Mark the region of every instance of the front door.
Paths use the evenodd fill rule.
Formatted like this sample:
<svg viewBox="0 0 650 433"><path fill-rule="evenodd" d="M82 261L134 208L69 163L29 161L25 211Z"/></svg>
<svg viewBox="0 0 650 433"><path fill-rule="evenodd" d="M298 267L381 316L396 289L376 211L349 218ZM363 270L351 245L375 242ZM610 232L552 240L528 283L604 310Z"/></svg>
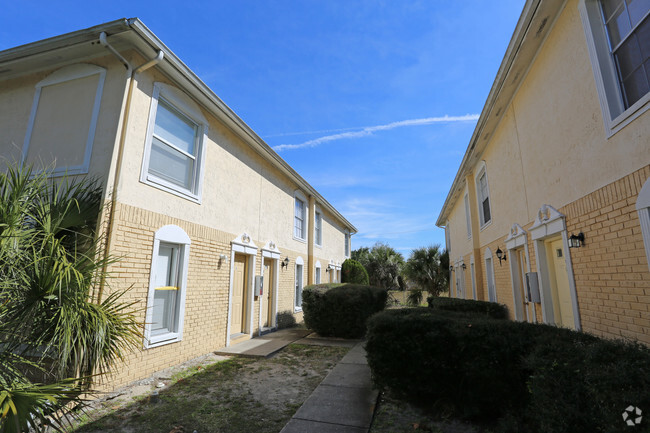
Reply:
<svg viewBox="0 0 650 433"><path fill-rule="evenodd" d="M234 261L233 287L232 302L231 329L231 334L233 335L245 332L246 314L245 308L246 302L246 285L247 277L246 273L247 269L247 260L245 256L237 254L236 253Z"/></svg>
<svg viewBox="0 0 650 433"><path fill-rule="evenodd" d="M558 239L547 244L547 253L549 256L549 278L551 282L551 286L555 319L557 324L564 327L575 329L573 310L568 275L567 271L565 253L562 239Z"/></svg>
<svg viewBox="0 0 650 433"><path fill-rule="evenodd" d="M261 315L262 319L262 327L271 327L274 325L273 320L273 304L274 300L273 295L273 263L272 259L267 258L264 260L263 283L263 298Z"/></svg>

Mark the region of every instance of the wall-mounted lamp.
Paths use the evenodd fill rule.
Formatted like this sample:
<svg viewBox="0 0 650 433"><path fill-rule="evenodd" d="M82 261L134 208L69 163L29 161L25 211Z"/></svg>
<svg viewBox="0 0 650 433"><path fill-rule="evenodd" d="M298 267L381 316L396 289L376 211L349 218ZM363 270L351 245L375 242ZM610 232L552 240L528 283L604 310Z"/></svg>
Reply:
<svg viewBox="0 0 650 433"><path fill-rule="evenodd" d="M453 266L450 265L449 270L450 272L453 271Z"/></svg>
<svg viewBox="0 0 650 433"><path fill-rule="evenodd" d="M219 262L223 262L227 263L228 259L228 256L225 254L221 254L219 257Z"/></svg>
<svg viewBox="0 0 650 433"><path fill-rule="evenodd" d="M584 235L581 231L578 235L573 234L569 237L568 241L570 249L571 248L578 248L584 245Z"/></svg>
<svg viewBox="0 0 650 433"><path fill-rule="evenodd" d="M463 270L466 270L466 264L463 263L461 267L462 267Z"/></svg>
<svg viewBox="0 0 650 433"><path fill-rule="evenodd" d="M505 252L503 251L498 247L496 251L496 255L499 260L500 266L502 261L507 261L507 257Z"/></svg>
<svg viewBox="0 0 650 433"><path fill-rule="evenodd" d="M288 267L290 261L288 257L287 257L281 262L282 268L284 268Z"/></svg>

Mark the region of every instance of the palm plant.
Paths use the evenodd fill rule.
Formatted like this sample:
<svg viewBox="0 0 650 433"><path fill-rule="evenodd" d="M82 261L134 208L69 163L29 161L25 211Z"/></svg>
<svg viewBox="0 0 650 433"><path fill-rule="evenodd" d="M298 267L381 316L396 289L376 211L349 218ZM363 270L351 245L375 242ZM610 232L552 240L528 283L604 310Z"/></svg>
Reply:
<svg viewBox="0 0 650 433"><path fill-rule="evenodd" d="M369 252L367 260L367 264L364 264L369 276L370 284L376 286L388 289L393 289L399 285L398 280L404 261L403 256L398 252L388 245L381 243L376 243Z"/></svg>
<svg viewBox="0 0 650 433"><path fill-rule="evenodd" d="M443 251L439 245L431 245L433 246L418 248L413 250L404 267L404 274L411 283L419 289L428 291L430 295L437 296L443 291L447 289L448 279L448 256L446 251Z"/></svg>
<svg viewBox="0 0 650 433"><path fill-rule="evenodd" d="M79 402L80 391L89 389L92 376L105 372L139 341L139 326L132 312L132 305L121 301L122 291L114 292L100 302L93 302L93 291L99 280L106 278L106 265L115 260L98 255L99 240L94 234L100 208L101 190L92 179L72 180L66 177L53 180L47 172L34 173L30 168L8 167L0 177L0 431L27 426L37 429L55 419L54 414L72 400ZM36 369L48 385L34 384L25 372L30 371L33 377Z"/></svg>

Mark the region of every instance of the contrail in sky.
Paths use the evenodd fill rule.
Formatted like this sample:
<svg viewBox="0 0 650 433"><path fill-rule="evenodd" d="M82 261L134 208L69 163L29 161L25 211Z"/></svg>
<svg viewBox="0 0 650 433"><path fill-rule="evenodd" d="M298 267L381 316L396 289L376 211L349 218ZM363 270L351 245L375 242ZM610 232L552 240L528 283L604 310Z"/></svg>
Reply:
<svg viewBox="0 0 650 433"><path fill-rule="evenodd" d="M283 144L272 147L277 152L285 150L299 149L302 148L315 147L323 143L348 138L356 138L370 135L374 132L379 131L389 130L401 127L425 125L436 123L461 122L468 121L475 121L479 119L479 114L469 114L462 116L448 116L412 119L394 122L382 125L378 125L365 127L358 131L343 132L324 136L297 144Z"/></svg>

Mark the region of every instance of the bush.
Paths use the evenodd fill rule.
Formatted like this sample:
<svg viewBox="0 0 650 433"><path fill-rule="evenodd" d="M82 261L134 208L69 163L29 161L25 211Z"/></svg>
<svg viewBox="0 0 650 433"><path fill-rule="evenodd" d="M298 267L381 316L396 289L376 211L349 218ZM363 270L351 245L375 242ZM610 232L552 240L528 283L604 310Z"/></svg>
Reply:
<svg viewBox="0 0 650 433"><path fill-rule="evenodd" d="M384 289L363 285L346 284L340 285L321 284L306 287L303 292L303 308L305 325L323 336L329 336L345 338L360 338L365 335L367 318L385 308L388 292Z"/></svg>
<svg viewBox="0 0 650 433"><path fill-rule="evenodd" d="M355 260L347 259L342 263L341 274L342 272L341 279L342 283L347 283L367 285L369 284L369 278L368 274L366 270L362 264Z"/></svg>
<svg viewBox="0 0 650 433"><path fill-rule="evenodd" d="M483 314L438 310L434 308L417 308L385 311L372 317L368 322L366 349L375 384L388 388L403 398L429 409L464 418L498 421L499 431L529 431L555 433L583 431L604 432L628 430L620 414L630 405L645 409L650 407L650 349L637 344L605 340L587 334L551 326L492 319Z"/></svg>
<svg viewBox="0 0 650 433"><path fill-rule="evenodd" d="M629 406L640 407L645 413L650 407L650 351L647 347L631 342L599 340L591 344L579 344L563 338L559 339L544 334L535 348L524 360L524 367L531 372L527 382L530 393L530 403L522 422L533 430L553 433L582 431L589 432L627 432L631 428L622 420L622 413ZM644 415L640 431L648 431L648 423ZM629 414L633 421L637 414Z"/></svg>
<svg viewBox="0 0 650 433"><path fill-rule="evenodd" d="M428 306L433 309L440 310L460 312L480 314L496 319L508 319L508 311L506 305L491 302L443 297L429 296L427 299Z"/></svg>
<svg viewBox="0 0 650 433"><path fill-rule="evenodd" d="M296 321L294 316L292 312L288 310L277 313L277 325L278 329L282 329L291 328L296 326Z"/></svg>
<svg viewBox="0 0 650 433"><path fill-rule="evenodd" d="M419 288L415 288L410 290L407 297L407 304L410 306L419 306L422 302L423 295L423 291Z"/></svg>

